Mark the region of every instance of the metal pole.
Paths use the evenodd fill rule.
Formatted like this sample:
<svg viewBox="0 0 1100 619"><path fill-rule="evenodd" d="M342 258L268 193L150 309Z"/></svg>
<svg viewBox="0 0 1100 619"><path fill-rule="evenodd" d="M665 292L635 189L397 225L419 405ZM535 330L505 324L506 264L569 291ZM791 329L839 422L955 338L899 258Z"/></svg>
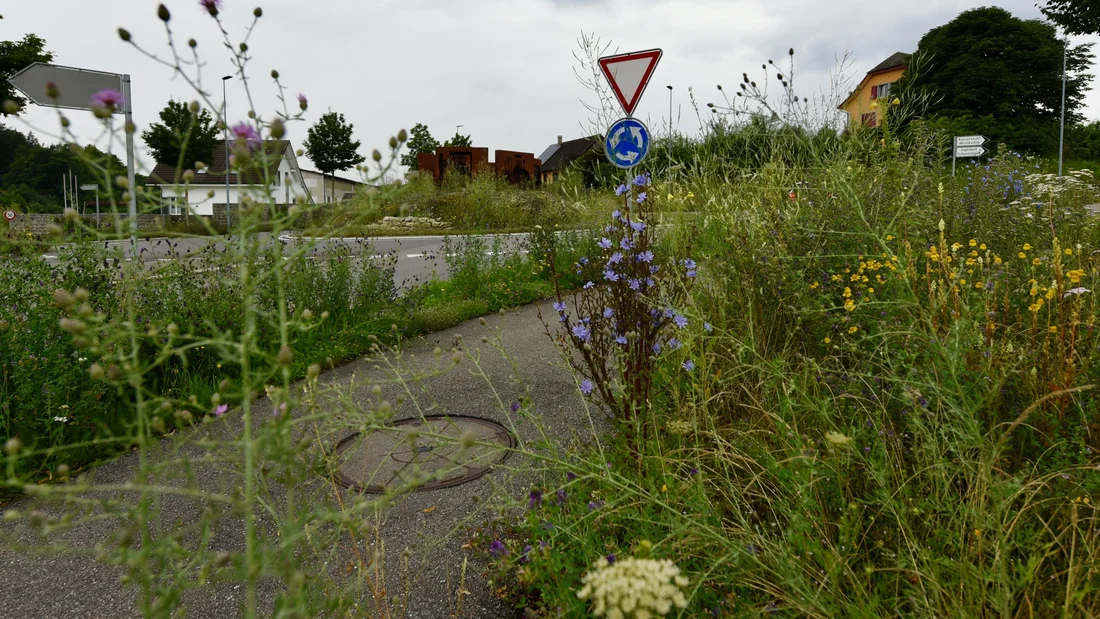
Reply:
<svg viewBox="0 0 1100 619"><path fill-rule="evenodd" d="M226 81L233 76L227 76L223 78L223 132L225 143L225 170L226 192L226 212L227 232L231 224L230 205L229 172L229 151L228 128L227 106L226 87Z"/></svg>
<svg viewBox="0 0 1100 619"><path fill-rule="evenodd" d="M1059 146L1059 153L1058 176L1062 178L1063 166L1064 138L1065 114L1066 75L1066 67L1068 52L1068 36L1067 34L1064 45L1063 66L1061 105L1060 133Z"/></svg>
<svg viewBox="0 0 1100 619"><path fill-rule="evenodd" d="M124 74L122 78L123 86L123 97L125 108L125 126L127 154L127 173L129 196L130 229L133 252L137 252L136 238L138 229L137 222L137 210L135 168L135 154L133 133L136 129L132 119L132 111L133 105L132 100L131 79L129 74Z"/></svg>
<svg viewBox="0 0 1100 619"><path fill-rule="evenodd" d="M80 188L78 176L74 174L73 181L74 193L73 202L74 210L75 210L83 215L83 210L80 203L79 196L79 188Z"/></svg>
<svg viewBox="0 0 1100 619"><path fill-rule="evenodd" d="M955 177L956 163L957 136L953 137L952 144L952 177Z"/></svg>
<svg viewBox="0 0 1100 619"><path fill-rule="evenodd" d="M68 206L69 201L68 196L68 174L63 172L63 209Z"/></svg>
<svg viewBox="0 0 1100 619"><path fill-rule="evenodd" d="M668 159L668 173L669 193L671 193L672 173L672 144L673 122L673 86L669 85L667 87L670 94L670 100L669 131L667 151Z"/></svg>
<svg viewBox="0 0 1100 619"><path fill-rule="evenodd" d="M98 189L96 192L96 227L98 231L100 224L100 207Z"/></svg>

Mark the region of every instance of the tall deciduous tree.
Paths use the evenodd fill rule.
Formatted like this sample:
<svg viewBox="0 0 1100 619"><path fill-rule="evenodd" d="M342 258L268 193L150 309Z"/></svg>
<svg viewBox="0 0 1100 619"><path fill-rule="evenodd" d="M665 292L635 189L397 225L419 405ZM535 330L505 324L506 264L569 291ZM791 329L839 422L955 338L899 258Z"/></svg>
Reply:
<svg viewBox="0 0 1100 619"><path fill-rule="evenodd" d="M965 11L950 22L926 32L918 44L916 56L922 60L920 70L907 72L899 86L902 97L928 94L930 102L927 113L950 125L952 130L965 131L971 125L993 141L1002 141L1012 147L1046 154L1056 148L1058 119L1060 115L1064 42L1058 39L1054 27L1041 20L1022 20L1002 8L989 7ZM1068 52L1065 107L1067 124L1081 120L1079 112L1091 77L1085 73L1093 57L1090 44L1071 47Z"/></svg>
<svg viewBox="0 0 1100 619"><path fill-rule="evenodd" d="M21 108L27 103L7 80L10 76L34 62L49 63L53 58L53 54L45 49L45 41L34 34L26 34L21 41L0 41L0 115L6 116L11 114L5 102L11 101Z"/></svg>
<svg viewBox="0 0 1100 619"><path fill-rule="evenodd" d="M464 136L456 131L456 135L445 142L444 146L449 147L464 148L468 148L472 146L471 136L469 135Z"/></svg>
<svg viewBox="0 0 1100 619"><path fill-rule="evenodd" d="M1100 34L1100 3L1095 0L1046 0L1037 4L1047 18L1059 26L1069 34Z"/></svg>
<svg viewBox="0 0 1100 619"><path fill-rule="evenodd" d="M218 130L209 111L201 108L197 113L192 112L189 105L179 101L170 100L159 114L161 122L154 124L140 134L154 160L158 163L184 168L193 168L197 161L210 162L219 140Z"/></svg>
<svg viewBox="0 0 1100 619"><path fill-rule="evenodd" d="M401 158L400 163L412 170L418 169L417 159L419 154L424 153L434 153L436 148L441 144L431 135L427 126L421 123L416 123L412 128L410 132L410 139L406 145L407 151Z"/></svg>
<svg viewBox="0 0 1100 619"><path fill-rule="evenodd" d="M325 175L336 171L348 169L366 160L357 152L361 142L352 139L353 125L347 122L342 114L328 111L307 131L307 137L303 144L310 161Z"/></svg>

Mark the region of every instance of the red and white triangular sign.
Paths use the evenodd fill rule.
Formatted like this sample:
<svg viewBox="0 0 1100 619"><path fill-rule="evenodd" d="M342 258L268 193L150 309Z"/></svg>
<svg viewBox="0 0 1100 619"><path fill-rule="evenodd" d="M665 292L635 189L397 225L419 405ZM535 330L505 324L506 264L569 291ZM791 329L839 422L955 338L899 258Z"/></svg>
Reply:
<svg viewBox="0 0 1100 619"><path fill-rule="evenodd" d="M604 57L598 60L601 69L626 114L631 117L662 55L662 49L652 49Z"/></svg>

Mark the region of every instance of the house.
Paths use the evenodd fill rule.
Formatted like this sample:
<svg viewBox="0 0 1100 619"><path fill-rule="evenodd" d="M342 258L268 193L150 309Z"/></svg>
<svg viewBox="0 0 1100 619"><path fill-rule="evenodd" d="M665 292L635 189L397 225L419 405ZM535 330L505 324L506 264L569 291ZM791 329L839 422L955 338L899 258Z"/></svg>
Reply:
<svg viewBox="0 0 1100 619"><path fill-rule="evenodd" d="M194 178L188 183L184 182L182 172L168 164L157 164L149 175L145 186L159 188L167 215L181 215L186 204L192 215L213 216L216 204L223 210L226 203L233 205L239 204L241 196L247 195L258 201L267 202L269 193L274 204L291 204L300 196L311 198L291 144L288 140L267 140L252 156L266 163L266 169L256 167L241 174L229 171L227 190L226 142L219 143L211 157L211 162L202 170L195 171ZM231 153L233 144L231 140L228 144Z"/></svg>
<svg viewBox="0 0 1100 619"><path fill-rule="evenodd" d="M542 183L547 184L553 183L569 165L586 153L598 147L602 142L602 136L591 136L563 142L562 136L558 135L556 143L549 146L539 158L542 162L541 171Z"/></svg>
<svg viewBox="0 0 1100 619"><path fill-rule="evenodd" d="M358 190L369 186L362 182L302 168L301 173L304 180L305 187L318 203L339 202L353 197Z"/></svg>
<svg viewBox="0 0 1100 619"><path fill-rule="evenodd" d="M888 105L892 98L891 94L897 81L901 78L911 58L911 53L896 52L867 72L856 89L850 94L838 108L848 113L850 127L864 126L869 127L877 127L878 115L878 101L882 100L884 105Z"/></svg>

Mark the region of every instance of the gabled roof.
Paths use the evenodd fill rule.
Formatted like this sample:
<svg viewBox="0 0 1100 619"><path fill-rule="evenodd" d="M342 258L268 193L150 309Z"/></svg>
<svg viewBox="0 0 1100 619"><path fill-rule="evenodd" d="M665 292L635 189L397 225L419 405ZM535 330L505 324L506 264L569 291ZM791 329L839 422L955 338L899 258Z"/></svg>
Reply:
<svg viewBox="0 0 1100 619"><path fill-rule="evenodd" d="M602 136L595 135L563 142L559 145L555 143L542 154L544 155L538 158L542 161L541 171L550 172L562 170L579 157L602 142Z"/></svg>
<svg viewBox="0 0 1100 619"><path fill-rule="evenodd" d="M227 142L218 142L204 173L196 173L190 185L225 185L227 167L226 148ZM267 140L263 143L262 150L253 153L254 158L266 157L267 177L277 183L279 182L278 167L291 145L288 140ZM174 185L182 183L182 173L171 165L158 163L148 176L147 185ZM241 175L240 184L251 185L264 185L265 179L264 169L254 168ZM229 185L238 185L238 173L229 171L228 178ZM233 141L228 141L229 152L232 152Z"/></svg>
<svg viewBox="0 0 1100 619"><path fill-rule="evenodd" d="M327 174L315 170L304 168L299 169L304 174L322 175L329 179L335 178L336 180L362 186L366 186L368 185L360 180L351 179L329 173Z"/></svg>
<svg viewBox="0 0 1100 619"><path fill-rule="evenodd" d="M838 107L839 110L849 103L854 96L863 90L867 83L873 75L894 69L907 67L912 54L903 52L895 52L870 70L866 74L859 84Z"/></svg>

